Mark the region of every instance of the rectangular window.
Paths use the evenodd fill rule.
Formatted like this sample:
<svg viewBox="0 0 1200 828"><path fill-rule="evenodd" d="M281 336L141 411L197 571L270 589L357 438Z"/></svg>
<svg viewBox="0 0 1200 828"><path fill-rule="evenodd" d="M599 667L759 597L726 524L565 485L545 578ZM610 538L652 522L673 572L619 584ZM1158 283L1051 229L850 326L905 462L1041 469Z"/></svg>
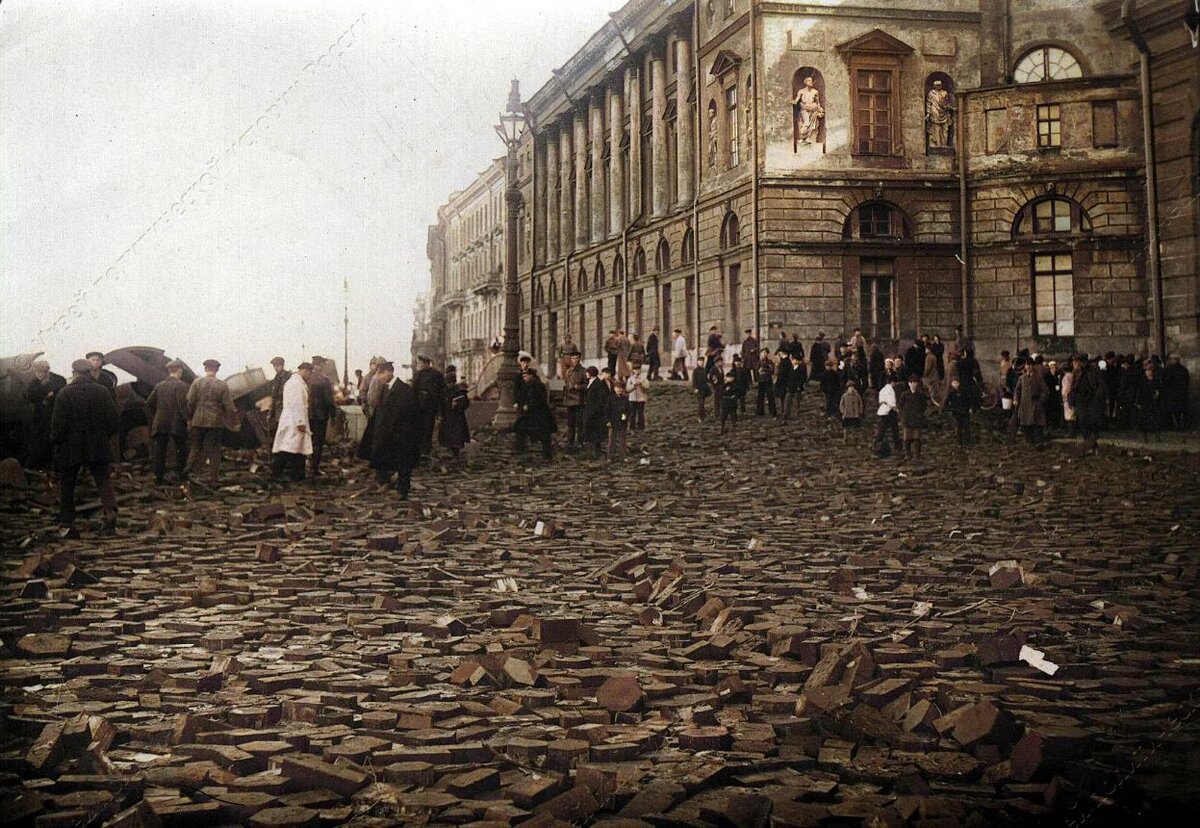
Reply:
<svg viewBox="0 0 1200 828"><path fill-rule="evenodd" d="M603 300L595 300L595 337L597 344L597 354L602 356L605 354L604 347L606 339L604 324Z"/></svg>
<svg viewBox="0 0 1200 828"><path fill-rule="evenodd" d="M614 316L613 327L623 331L627 328L623 317L622 294L617 294L614 298Z"/></svg>
<svg viewBox="0 0 1200 828"><path fill-rule="evenodd" d="M548 315L548 327L549 347L546 359L552 360L557 358L558 350L558 316L557 312L550 312Z"/></svg>
<svg viewBox="0 0 1200 828"><path fill-rule="evenodd" d="M1034 211L1034 230L1035 234L1058 233L1069 233L1072 228L1070 203L1064 199L1052 198L1036 203Z"/></svg>
<svg viewBox="0 0 1200 828"><path fill-rule="evenodd" d="M888 155L894 152L892 72L887 70L869 70L861 69L856 71L857 104L855 114L855 145L859 154L871 154Z"/></svg>
<svg viewBox="0 0 1200 828"><path fill-rule="evenodd" d="M635 293L635 310L634 331L640 335L644 336L643 322L644 320L644 289L638 289Z"/></svg>
<svg viewBox="0 0 1200 828"><path fill-rule="evenodd" d="M668 337L672 336L672 310L671 283L666 283L661 286L662 333L664 337Z"/></svg>
<svg viewBox="0 0 1200 828"><path fill-rule="evenodd" d="M862 207L858 212L859 222L859 238L888 237L893 237L891 217L893 212L890 207L884 204L870 204Z"/></svg>
<svg viewBox="0 0 1200 828"><path fill-rule="evenodd" d="M580 304L578 308L578 329L579 347L581 351L581 357L587 357L588 353L586 346L586 305Z"/></svg>
<svg viewBox="0 0 1200 828"><path fill-rule="evenodd" d="M1093 144L1095 148L1114 147L1119 145L1118 134L1118 113L1116 101L1095 101L1092 105Z"/></svg>
<svg viewBox="0 0 1200 828"><path fill-rule="evenodd" d="M729 143L729 167L733 168L739 165L740 161L739 154L739 136L738 97L736 82L725 90L727 128Z"/></svg>
<svg viewBox="0 0 1200 828"><path fill-rule="evenodd" d="M894 339L895 301L895 286L894 260L879 258L862 258L860 262L860 326L865 336L870 339Z"/></svg>
<svg viewBox="0 0 1200 828"><path fill-rule="evenodd" d="M1036 111L1039 148L1056 148L1061 147L1061 107L1057 104L1049 104L1045 105L1038 105Z"/></svg>
<svg viewBox="0 0 1200 828"><path fill-rule="evenodd" d="M1039 335L1074 336L1073 281L1073 262L1071 253L1054 254L1037 254L1032 257L1034 285L1035 332Z"/></svg>
<svg viewBox="0 0 1200 828"><path fill-rule="evenodd" d="M672 114L666 122L667 158L668 204L674 205L678 199L678 155L677 118Z"/></svg>
<svg viewBox="0 0 1200 828"><path fill-rule="evenodd" d="M728 295L730 321L732 325L731 329L735 333L741 329L740 324L740 264L730 264L728 268Z"/></svg>

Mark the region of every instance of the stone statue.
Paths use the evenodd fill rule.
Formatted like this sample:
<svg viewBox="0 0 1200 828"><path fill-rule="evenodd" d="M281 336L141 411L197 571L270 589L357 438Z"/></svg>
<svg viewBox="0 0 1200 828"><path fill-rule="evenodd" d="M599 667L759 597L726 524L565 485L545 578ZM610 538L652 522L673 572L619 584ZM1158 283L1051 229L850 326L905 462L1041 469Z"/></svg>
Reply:
<svg viewBox="0 0 1200 828"><path fill-rule="evenodd" d="M935 80L927 95L926 104L926 123L928 146L932 148L951 148L956 106L954 95L945 89L941 80Z"/></svg>
<svg viewBox="0 0 1200 828"><path fill-rule="evenodd" d="M715 106L710 106L709 111L709 131L708 154L708 166L712 169L716 169L717 165L718 145L718 136L717 113Z"/></svg>
<svg viewBox="0 0 1200 828"><path fill-rule="evenodd" d="M821 122L825 116L821 95L812 76L804 77L803 83L794 100L794 106L798 107L798 128L797 139L800 143L807 144L817 143L820 133Z"/></svg>

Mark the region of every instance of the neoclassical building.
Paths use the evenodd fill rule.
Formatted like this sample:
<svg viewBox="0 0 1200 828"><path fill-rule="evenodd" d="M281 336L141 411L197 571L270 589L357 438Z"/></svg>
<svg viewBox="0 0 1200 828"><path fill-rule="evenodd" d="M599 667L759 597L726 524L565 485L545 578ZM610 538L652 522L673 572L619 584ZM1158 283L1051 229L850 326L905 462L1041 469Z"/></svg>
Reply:
<svg viewBox="0 0 1200 828"><path fill-rule="evenodd" d="M684 330L692 346L714 325L733 343L750 327L768 344L785 331L810 342L820 331L831 337L856 328L894 348L919 333L949 334L963 324L987 366L999 350L1178 352L1197 370L1197 252L1200 122L1200 60L1182 25L1185 3L1107 0L805 0L630 0L525 102L530 124L522 159L521 343L547 366L567 336L593 361L611 328L637 332ZM1145 135L1152 135L1151 177L1171 210L1150 228ZM1141 69L1143 44L1158 71L1148 132ZM1169 155L1169 173L1152 162Z"/></svg>

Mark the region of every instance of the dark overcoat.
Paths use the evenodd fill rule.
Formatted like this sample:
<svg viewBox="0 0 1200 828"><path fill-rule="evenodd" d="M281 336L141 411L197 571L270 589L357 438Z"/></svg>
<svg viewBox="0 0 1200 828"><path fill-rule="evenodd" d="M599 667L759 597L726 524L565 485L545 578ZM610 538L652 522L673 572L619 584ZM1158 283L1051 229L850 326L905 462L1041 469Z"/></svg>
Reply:
<svg viewBox="0 0 1200 828"><path fill-rule="evenodd" d="M80 375L57 394L51 420L51 440L54 447L54 465L61 469L87 465L112 463L110 438L119 432L120 413L108 389L87 375Z"/></svg>
<svg viewBox="0 0 1200 828"><path fill-rule="evenodd" d="M181 378L169 377L156 385L146 401L147 414L151 428L151 434L186 435L188 427L187 394L188 386Z"/></svg>
<svg viewBox="0 0 1200 828"><path fill-rule="evenodd" d="M372 468L382 472L410 471L416 467L420 459L423 430L423 416L413 389L406 383L397 378L387 391L381 404L369 423L360 446L359 456L369 461Z"/></svg>

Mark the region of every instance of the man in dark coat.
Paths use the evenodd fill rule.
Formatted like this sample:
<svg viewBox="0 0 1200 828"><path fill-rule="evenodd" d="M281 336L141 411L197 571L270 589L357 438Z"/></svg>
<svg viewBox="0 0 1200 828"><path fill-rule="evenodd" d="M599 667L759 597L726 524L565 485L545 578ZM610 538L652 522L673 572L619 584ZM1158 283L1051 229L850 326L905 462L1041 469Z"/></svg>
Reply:
<svg viewBox="0 0 1200 828"><path fill-rule="evenodd" d="M919 378L910 376L906 388L898 394L896 409L902 433L905 453L904 460L914 459L920 462L924 428L927 426L926 413L929 402L929 398Z"/></svg>
<svg viewBox="0 0 1200 828"><path fill-rule="evenodd" d="M24 398L32 407L33 413L25 467L34 470L45 469L50 465L52 453L52 444L50 438L51 417L56 396L66 385L66 379L60 375L51 372L48 362L39 359L33 363L34 376L26 388Z"/></svg>
<svg viewBox="0 0 1200 828"><path fill-rule="evenodd" d="M87 352L85 357L90 366L90 372L94 380L107 390L115 401L118 382L116 375L111 371L102 367L105 363L104 354L98 351Z"/></svg>
<svg viewBox="0 0 1200 828"><path fill-rule="evenodd" d="M735 374L736 378L736 387L738 398L738 405L740 413L744 414L746 410L746 399L752 380L752 372L746 364L741 354L735 354L733 358L732 370Z"/></svg>
<svg viewBox="0 0 1200 828"><path fill-rule="evenodd" d="M1178 356L1168 357L1167 363L1162 372L1162 382L1164 405L1164 412L1172 428L1182 430L1186 427L1189 404L1189 396L1190 374L1186 366L1182 364Z"/></svg>
<svg viewBox="0 0 1200 828"><path fill-rule="evenodd" d="M692 371L691 380L693 391L697 395L698 417L701 422L705 421L706 413L706 401L713 393L704 367L704 363L698 360Z"/></svg>
<svg viewBox="0 0 1200 828"><path fill-rule="evenodd" d="M826 365L830 352L830 347L823 332L820 332L810 347L809 363L811 367L807 379L819 382L826 369Z"/></svg>
<svg viewBox="0 0 1200 828"><path fill-rule="evenodd" d="M1104 423L1107 407L1107 386L1099 367L1089 360L1087 354L1078 354L1073 359L1075 368L1079 370L1079 376L1073 388L1074 404L1079 432L1089 450L1095 450L1098 432Z"/></svg>
<svg viewBox="0 0 1200 828"><path fill-rule="evenodd" d="M167 363L168 377L156 385L146 401L146 412L149 420L154 452L153 464L155 484L162 485L165 480L166 455L169 442L175 445L176 475L181 480L186 477L188 450L187 434L188 420L187 400L188 386L182 379L183 363L177 360Z"/></svg>
<svg viewBox="0 0 1200 828"><path fill-rule="evenodd" d="M518 455L526 452L527 440L540 442L542 458L548 461L552 456L552 436L558 429L549 403L548 390L538 377L536 369L530 367L525 370L522 376L524 387L521 405L514 428L516 435L516 448Z"/></svg>
<svg viewBox="0 0 1200 828"><path fill-rule="evenodd" d="M868 361L868 371L870 387L877 391L881 389L885 381L885 367L886 363L884 354L878 343L872 345Z"/></svg>
<svg viewBox="0 0 1200 828"><path fill-rule="evenodd" d="M458 382L455 366L451 365L446 370L446 382L447 386L445 411L439 429L439 444L450 449L455 457L458 457L463 447L470 442L470 430L466 412L470 405L467 382Z"/></svg>
<svg viewBox="0 0 1200 828"><path fill-rule="evenodd" d="M317 477L321 475L320 469L329 421L337 415L338 409L335 400L333 382L321 371L326 362L325 357L315 356L312 359L313 370L308 377L309 403L309 430L312 442L311 477Z"/></svg>
<svg viewBox="0 0 1200 828"><path fill-rule="evenodd" d="M276 372L270 383L271 397L271 403L268 415L268 433L273 437L278 427L279 419L283 403L283 389L291 376L291 372L285 369L285 360L278 356L272 359L270 363Z"/></svg>
<svg viewBox="0 0 1200 828"><path fill-rule="evenodd" d="M918 378L922 378L924 374L925 352L924 342L919 338L915 338L910 346L906 351L904 357L904 379L906 380L914 376Z"/></svg>
<svg viewBox="0 0 1200 828"><path fill-rule="evenodd" d="M753 329L747 328L744 332L746 336L741 345L741 354L743 365L751 373L751 379L756 381L758 372L760 345L759 341L753 334Z"/></svg>
<svg viewBox="0 0 1200 828"><path fill-rule="evenodd" d="M414 375L411 390L415 393L421 416L421 436L420 447L422 456L428 455L432 449L432 439L437 418L442 414L444 404L445 378L443 374L432 367L432 363L429 357L420 354L418 358L418 369Z"/></svg>
<svg viewBox="0 0 1200 828"><path fill-rule="evenodd" d="M648 364L647 380L660 380L661 355L660 354L660 341L657 326L652 330L646 341L646 348Z"/></svg>
<svg viewBox="0 0 1200 828"><path fill-rule="evenodd" d="M587 368L588 382L585 392L585 442L592 446L593 459L598 459L607 438L607 413L609 397L613 393L609 384L599 377L599 372L593 367Z"/></svg>
<svg viewBox="0 0 1200 828"><path fill-rule="evenodd" d="M724 349L723 339L718 327L714 325L710 327L706 343L705 358L705 367L706 371L711 371L714 365L722 356Z"/></svg>
<svg viewBox="0 0 1200 828"><path fill-rule="evenodd" d="M381 484L386 484L394 472L397 476L395 487L402 499L407 499L411 489L411 472L420 462L422 441L424 437L424 414L412 387L400 380L387 377L390 383L381 393L382 401L363 438L365 453ZM365 454L360 447L360 457Z"/></svg>
<svg viewBox="0 0 1200 828"><path fill-rule="evenodd" d="M193 442L188 465L188 475L194 479L199 471L207 467L210 485L218 483L222 452L222 433L238 414L228 385L215 376L221 365L216 359L208 359L203 362L205 376L195 380L188 386L187 405L189 417L189 426Z"/></svg>
<svg viewBox="0 0 1200 828"><path fill-rule="evenodd" d="M87 466L99 490L103 512L103 532L108 533L115 531L117 506L111 476L112 455L109 442L119 429L119 411L111 394L93 378L92 365L86 360L77 360L72 365L73 381L59 392L54 405L51 422L51 439L54 446L54 465L61 481L59 524L71 535L75 535L74 521L75 513L74 495L77 478L82 467Z"/></svg>

